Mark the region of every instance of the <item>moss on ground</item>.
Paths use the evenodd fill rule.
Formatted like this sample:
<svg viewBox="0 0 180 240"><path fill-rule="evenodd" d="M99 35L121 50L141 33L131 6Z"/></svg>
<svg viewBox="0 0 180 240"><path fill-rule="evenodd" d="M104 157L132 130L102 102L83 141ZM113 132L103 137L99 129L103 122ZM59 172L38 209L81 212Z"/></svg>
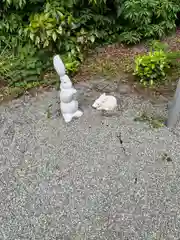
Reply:
<svg viewBox="0 0 180 240"><path fill-rule="evenodd" d="M142 113L142 114L137 117L134 118L134 121L145 122L146 122L153 128L160 128L165 126L165 121L167 120L163 117L159 116L152 116L145 112Z"/></svg>
<svg viewBox="0 0 180 240"><path fill-rule="evenodd" d="M48 74L44 76L43 80L39 81L35 81L27 82L26 81L16 84L13 86L2 86L0 89L0 103L4 102L17 98L21 96L26 92L32 90L36 91L39 87L48 89L48 87L55 86L56 89L59 89L59 80L55 73L48 73Z"/></svg>

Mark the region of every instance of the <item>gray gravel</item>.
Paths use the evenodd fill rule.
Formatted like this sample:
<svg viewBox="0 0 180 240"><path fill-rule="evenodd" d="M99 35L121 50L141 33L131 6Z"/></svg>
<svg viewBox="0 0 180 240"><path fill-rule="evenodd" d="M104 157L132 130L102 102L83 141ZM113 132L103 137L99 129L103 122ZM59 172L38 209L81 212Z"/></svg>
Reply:
<svg viewBox="0 0 180 240"><path fill-rule="evenodd" d="M158 129L153 129L146 123L133 121L135 117L144 110L166 116L166 104L160 103L153 105L148 101L134 95L127 86L117 86L103 91L110 92L117 96L119 101L119 110L109 116L96 111L91 108L92 101L100 94L101 89L91 84L80 83L78 86L80 102L84 113L83 117L66 125L58 111L58 96L55 90L41 94L33 98L27 95L20 99L0 106L0 132L1 136L0 149L0 240L89 240L93 239L122 240L161 239L169 240L180 239L180 147L179 126L173 132L165 127ZM163 159L163 154L168 154L170 160ZM123 94L119 95L118 87L120 87Z"/></svg>

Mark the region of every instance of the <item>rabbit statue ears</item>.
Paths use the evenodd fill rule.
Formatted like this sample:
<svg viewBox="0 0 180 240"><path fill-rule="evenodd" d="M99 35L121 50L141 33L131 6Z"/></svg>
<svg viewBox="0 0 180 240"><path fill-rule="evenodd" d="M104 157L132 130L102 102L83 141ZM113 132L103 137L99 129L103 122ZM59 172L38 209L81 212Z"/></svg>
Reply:
<svg viewBox="0 0 180 240"><path fill-rule="evenodd" d="M59 55L55 55L53 59L53 64L56 71L59 76L62 77L66 74L66 70L64 64L61 59Z"/></svg>

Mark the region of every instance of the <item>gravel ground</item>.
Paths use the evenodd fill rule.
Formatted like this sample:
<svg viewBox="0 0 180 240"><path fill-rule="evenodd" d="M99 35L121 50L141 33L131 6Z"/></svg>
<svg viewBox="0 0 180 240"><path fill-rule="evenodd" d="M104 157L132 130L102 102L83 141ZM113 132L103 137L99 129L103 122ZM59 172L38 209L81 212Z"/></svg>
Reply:
<svg viewBox="0 0 180 240"><path fill-rule="evenodd" d="M163 240L180 240L180 161L179 156L180 148L179 125L173 132L165 127L154 129L144 122L135 122L134 118L145 110L149 112L166 116L166 106L163 102L155 106L130 92L129 87L116 85L116 90L109 86L104 90L117 96L120 104L118 110L110 115L95 111L91 107L92 102L99 94L103 86L99 90L97 85L81 83L77 85L81 106L84 112L83 117L68 124L65 124L58 110L58 99L56 90L37 95L33 98L27 95L20 99L0 106L0 132L1 136L0 149L0 240L96 240L118 240L138 240L154 239ZM169 157L164 158L163 154Z"/></svg>

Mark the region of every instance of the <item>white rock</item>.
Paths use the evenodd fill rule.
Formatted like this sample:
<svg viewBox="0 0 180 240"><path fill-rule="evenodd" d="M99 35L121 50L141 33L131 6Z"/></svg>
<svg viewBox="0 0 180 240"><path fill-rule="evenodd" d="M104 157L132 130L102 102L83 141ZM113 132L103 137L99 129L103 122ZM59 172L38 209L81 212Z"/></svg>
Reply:
<svg viewBox="0 0 180 240"><path fill-rule="evenodd" d="M92 107L98 109L96 110L101 110L110 111L115 110L115 109L117 106L117 100L114 96L108 95L107 96L104 92L94 103L92 106Z"/></svg>

